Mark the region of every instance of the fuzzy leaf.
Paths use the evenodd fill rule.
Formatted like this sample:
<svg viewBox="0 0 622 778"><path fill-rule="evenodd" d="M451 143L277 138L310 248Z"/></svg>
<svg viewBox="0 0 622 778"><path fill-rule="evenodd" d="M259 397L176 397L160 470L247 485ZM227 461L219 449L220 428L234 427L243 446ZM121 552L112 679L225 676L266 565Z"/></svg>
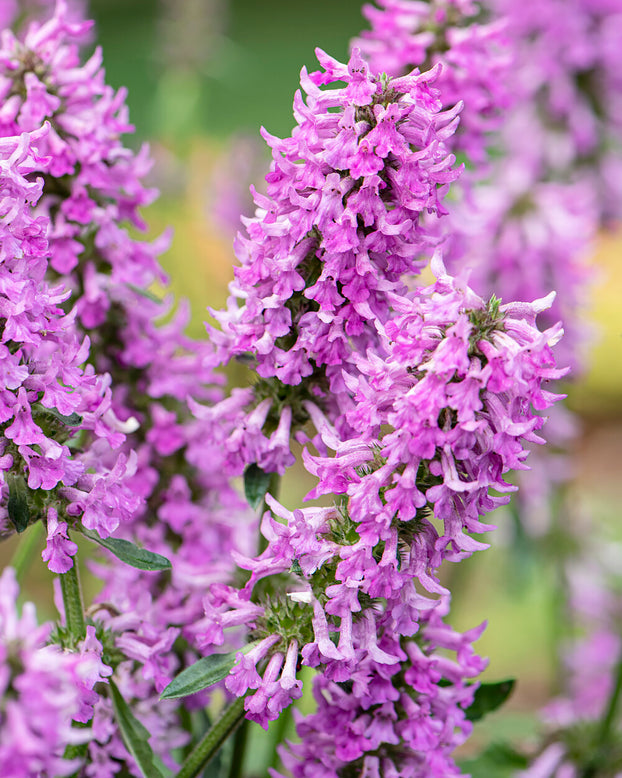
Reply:
<svg viewBox="0 0 622 778"><path fill-rule="evenodd" d="M7 479L9 488L9 493L7 509L9 518L15 529L20 534L28 527L30 516L28 504L28 489L24 477L20 475L9 475Z"/></svg>
<svg viewBox="0 0 622 778"><path fill-rule="evenodd" d="M175 699L188 696L209 687L227 677L236 662L237 651L227 653L217 654L202 658L178 674L164 690L161 695L160 699ZM242 653L246 654L256 645L258 640L248 644L241 649Z"/></svg>
<svg viewBox="0 0 622 778"><path fill-rule="evenodd" d="M256 463L247 466L244 472L244 489L246 498L248 502L253 509L257 509L261 504L269 488L272 475L271 473L267 473L260 469Z"/></svg>
<svg viewBox="0 0 622 778"><path fill-rule="evenodd" d="M466 709L466 718L473 722L479 720L489 713L499 708L508 698L514 689L515 683L515 679L508 679L508 680L490 683L482 683L475 692L473 703Z"/></svg>
<svg viewBox="0 0 622 778"><path fill-rule="evenodd" d="M74 411L68 416L63 415L55 408L45 408L41 410L47 414L52 416L58 421L62 422L65 426L74 427L79 427L82 423L82 417Z"/></svg>
<svg viewBox="0 0 622 778"><path fill-rule="evenodd" d="M114 554L118 559L135 568L147 571L163 571L171 568L171 563L166 557L138 546L131 542L120 538L102 538L95 532L81 527L82 534L106 548Z"/></svg>
<svg viewBox="0 0 622 778"><path fill-rule="evenodd" d="M110 679L109 683L114 714L125 746L136 762L145 778L168 778L171 774L161 761L153 752L149 743L150 734L146 729L135 717L114 682Z"/></svg>

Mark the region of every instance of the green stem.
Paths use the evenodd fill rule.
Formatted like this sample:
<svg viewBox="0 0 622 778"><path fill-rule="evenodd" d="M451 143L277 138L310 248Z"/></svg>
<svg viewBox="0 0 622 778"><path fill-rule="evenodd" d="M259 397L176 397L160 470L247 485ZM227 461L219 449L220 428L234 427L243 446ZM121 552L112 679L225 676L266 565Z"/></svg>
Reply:
<svg viewBox="0 0 622 778"><path fill-rule="evenodd" d="M64 606L66 623L68 630L74 641L76 643L84 639L86 635L86 626L76 557L74 557L72 569L63 574L59 575Z"/></svg>
<svg viewBox="0 0 622 778"><path fill-rule="evenodd" d="M9 565L14 568L18 582L22 582L33 558L33 550L42 541L42 535L43 525L41 521L36 521L20 539Z"/></svg>
<svg viewBox="0 0 622 778"><path fill-rule="evenodd" d="M220 718L205 735L188 757L177 774L175 778L194 778L206 766L244 717L244 696L235 700L224 712Z"/></svg>
<svg viewBox="0 0 622 778"><path fill-rule="evenodd" d="M622 653L621 651L616 667L614 685L604 714L602 719L597 737L594 744L593 753L593 757L589 762L582 774L582 778L595 778L599 774L599 769L606 765L611 736L618 712L618 708L622 694Z"/></svg>
<svg viewBox="0 0 622 778"><path fill-rule="evenodd" d="M268 489L268 493L277 500L279 494L281 482L281 476L274 472L271 475ZM258 543L258 553L261 554L268 547L268 542L264 536L260 532ZM264 498L260 515L261 517L270 508Z"/></svg>
<svg viewBox="0 0 622 778"><path fill-rule="evenodd" d="M602 720L599 735L597 742L597 747L601 747L607 744L618 712L618 707L622 693L622 651L617 664L614 685L605 714Z"/></svg>
<svg viewBox="0 0 622 778"><path fill-rule="evenodd" d="M274 730L272 740L274 744L274 750L270 764L270 767L278 770L281 760L277 750L277 746L284 743L289 728L292 721L292 705L282 710L278 719L273 726Z"/></svg>
<svg viewBox="0 0 622 778"><path fill-rule="evenodd" d="M231 759L228 774L228 778L241 778L246 748L248 740L249 728L249 721L244 718L240 727L236 730L232 745Z"/></svg>

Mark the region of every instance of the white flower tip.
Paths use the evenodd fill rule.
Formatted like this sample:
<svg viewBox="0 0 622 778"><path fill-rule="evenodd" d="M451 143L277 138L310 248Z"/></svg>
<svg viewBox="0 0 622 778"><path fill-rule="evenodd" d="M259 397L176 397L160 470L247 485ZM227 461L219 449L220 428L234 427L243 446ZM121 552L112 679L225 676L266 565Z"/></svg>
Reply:
<svg viewBox="0 0 622 778"><path fill-rule="evenodd" d="M557 294L554 290L544 297L534 300L531 305L535 313L537 314L551 307L554 301Z"/></svg>
<svg viewBox="0 0 622 778"><path fill-rule="evenodd" d="M120 422L120 431L126 434L130 434L138 430L140 426L139 421L133 416L128 418L125 422Z"/></svg>
<svg viewBox="0 0 622 778"><path fill-rule="evenodd" d="M560 323L553 327L548 331L551 333L547 340L547 344L550 348L554 346L563 338L564 330Z"/></svg>
<svg viewBox="0 0 622 778"><path fill-rule="evenodd" d="M112 409L108 409L103 415L102 417L105 421L113 430L126 434L130 434L136 431L140 426L139 421L133 416L124 421L120 420L116 415Z"/></svg>
<svg viewBox="0 0 622 778"><path fill-rule="evenodd" d="M287 592L286 594L292 601L297 602L311 604L313 597L313 593L310 591L299 591L297 592Z"/></svg>
<svg viewBox="0 0 622 778"><path fill-rule="evenodd" d="M442 251L438 248L434 253L430 263L430 268L435 278L440 280L443 277L447 276L447 272L444 264L443 259Z"/></svg>

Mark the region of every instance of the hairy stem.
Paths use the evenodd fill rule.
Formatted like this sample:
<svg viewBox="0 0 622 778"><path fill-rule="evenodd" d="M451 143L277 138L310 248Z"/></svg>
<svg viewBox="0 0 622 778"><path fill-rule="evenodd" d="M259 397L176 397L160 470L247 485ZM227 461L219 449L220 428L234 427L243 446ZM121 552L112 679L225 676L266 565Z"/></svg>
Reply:
<svg viewBox="0 0 622 778"><path fill-rule="evenodd" d="M86 625L84 615L84 611L76 557L74 557L73 564L70 570L59 576L60 581L65 613L66 625L75 643L84 639L86 635Z"/></svg>

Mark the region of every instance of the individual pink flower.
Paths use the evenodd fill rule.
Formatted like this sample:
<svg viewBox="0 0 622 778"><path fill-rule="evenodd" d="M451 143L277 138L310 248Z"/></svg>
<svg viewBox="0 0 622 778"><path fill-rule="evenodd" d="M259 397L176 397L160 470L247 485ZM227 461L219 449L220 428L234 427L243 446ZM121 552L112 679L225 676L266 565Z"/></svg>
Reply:
<svg viewBox="0 0 622 778"><path fill-rule="evenodd" d="M47 513L47 544L42 553L42 559L47 562L50 570L55 573L62 574L67 572L72 567L73 563L71 559L77 552L78 548L76 544L68 538L67 529L67 522L58 522L58 515L56 509L50 506Z"/></svg>

